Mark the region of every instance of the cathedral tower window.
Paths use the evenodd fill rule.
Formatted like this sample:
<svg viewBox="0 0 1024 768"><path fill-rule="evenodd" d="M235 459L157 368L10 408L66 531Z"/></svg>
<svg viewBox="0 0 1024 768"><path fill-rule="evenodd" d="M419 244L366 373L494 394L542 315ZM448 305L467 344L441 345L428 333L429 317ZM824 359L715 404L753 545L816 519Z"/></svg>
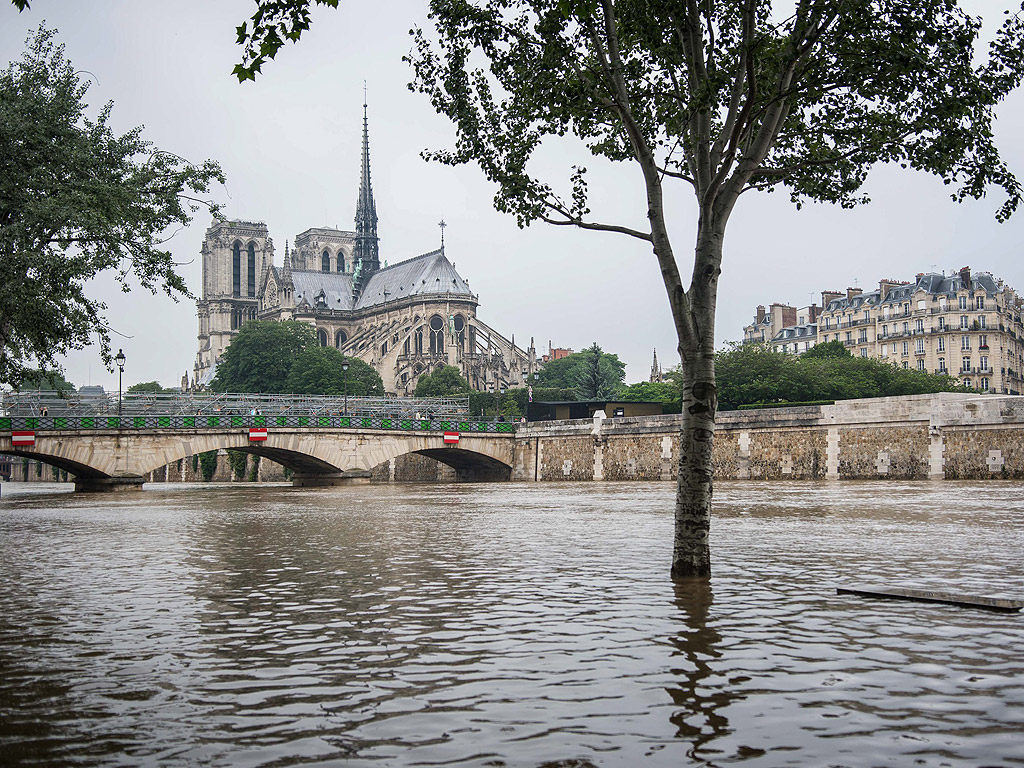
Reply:
<svg viewBox="0 0 1024 768"><path fill-rule="evenodd" d="M255 246L253 242L248 245L247 272L247 296L251 297L255 297L256 293L256 263Z"/></svg>
<svg viewBox="0 0 1024 768"><path fill-rule="evenodd" d="M238 298L241 294L241 243L237 240L233 246L232 273L232 295Z"/></svg>
<svg viewBox="0 0 1024 768"><path fill-rule="evenodd" d="M465 350L466 328L465 319L460 315L455 315L453 321L453 327L458 348L464 352Z"/></svg>
<svg viewBox="0 0 1024 768"><path fill-rule="evenodd" d="M347 334L343 330L339 330L336 334L335 339L335 346L340 349L344 345L347 340Z"/></svg>
<svg viewBox="0 0 1024 768"><path fill-rule="evenodd" d="M422 326L416 330L414 335L415 345L415 351L417 355L423 355L423 331Z"/></svg>
<svg viewBox="0 0 1024 768"><path fill-rule="evenodd" d="M429 347L431 354L439 355L444 353L444 321L440 316L436 315L429 320L430 332L430 336Z"/></svg>
<svg viewBox="0 0 1024 768"><path fill-rule="evenodd" d="M322 272L330 272L330 255L328 251L324 249L322 256Z"/></svg>
<svg viewBox="0 0 1024 768"><path fill-rule="evenodd" d="M328 339L327 332L323 329L318 329L317 334L318 340L321 347L326 347L328 344Z"/></svg>
<svg viewBox="0 0 1024 768"><path fill-rule="evenodd" d="M336 271L339 273L343 273L345 270L345 256L343 250L339 249L337 256L336 267Z"/></svg>

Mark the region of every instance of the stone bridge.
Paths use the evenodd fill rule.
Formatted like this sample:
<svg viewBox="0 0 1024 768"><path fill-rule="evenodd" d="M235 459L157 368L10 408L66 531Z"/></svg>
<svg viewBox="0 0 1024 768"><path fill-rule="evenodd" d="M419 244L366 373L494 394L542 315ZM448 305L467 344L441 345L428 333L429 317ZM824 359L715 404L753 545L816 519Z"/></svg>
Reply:
<svg viewBox="0 0 1024 768"><path fill-rule="evenodd" d="M294 472L294 486L332 485L367 481L374 466L409 453L422 454L452 467L459 481L510 480L516 445L513 424L477 422L427 422L374 419L372 426L360 428L361 419L344 419L353 426L335 426L332 418L322 427L314 417L297 426L291 418L285 426L264 426L275 422L273 417L220 419L218 425L201 425L205 418L148 417L138 426L126 419L127 424L104 428L99 417L83 426L83 419L0 418L0 453L36 459L64 470L76 477L76 490L111 490L141 487L144 477L151 471L190 456L221 449L234 449L273 460ZM103 423L113 423L116 417L102 418Z"/></svg>

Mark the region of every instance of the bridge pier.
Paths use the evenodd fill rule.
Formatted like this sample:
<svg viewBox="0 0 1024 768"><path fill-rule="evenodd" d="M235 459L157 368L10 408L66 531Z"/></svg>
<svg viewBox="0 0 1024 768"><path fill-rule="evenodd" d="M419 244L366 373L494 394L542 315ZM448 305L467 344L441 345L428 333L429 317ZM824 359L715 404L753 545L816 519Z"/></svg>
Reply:
<svg viewBox="0 0 1024 768"><path fill-rule="evenodd" d="M368 484L370 480L370 472L357 470L348 472L330 473L297 473L293 476L292 487L327 487Z"/></svg>
<svg viewBox="0 0 1024 768"><path fill-rule="evenodd" d="M75 492L107 492L142 491L144 478L139 476L122 476L120 477L77 477L75 481Z"/></svg>

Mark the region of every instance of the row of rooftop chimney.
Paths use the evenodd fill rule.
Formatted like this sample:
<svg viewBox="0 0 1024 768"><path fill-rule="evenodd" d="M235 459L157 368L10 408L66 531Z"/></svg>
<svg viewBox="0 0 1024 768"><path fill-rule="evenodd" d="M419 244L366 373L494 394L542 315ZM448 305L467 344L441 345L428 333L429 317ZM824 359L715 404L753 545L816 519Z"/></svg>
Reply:
<svg viewBox="0 0 1024 768"><path fill-rule="evenodd" d="M804 319L804 323L815 323L825 307L831 302L843 297L843 293L838 291L821 291L821 308L816 304L809 305L806 309L807 314ZM781 313L782 326L797 325L797 308L777 303L773 303L770 310L771 314ZM909 282L891 279L884 279L879 282L880 301L884 301L891 289L909 284ZM969 266L960 269L958 274L963 285L971 286L971 271ZM769 312L764 305L758 305L756 313L756 322L760 323L768 316ZM863 289L858 287L847 287L846 292L846 297L848 301L859 295L863 294ZM920 281L926 274L922 272L916 275L916 281Z"/></svg>

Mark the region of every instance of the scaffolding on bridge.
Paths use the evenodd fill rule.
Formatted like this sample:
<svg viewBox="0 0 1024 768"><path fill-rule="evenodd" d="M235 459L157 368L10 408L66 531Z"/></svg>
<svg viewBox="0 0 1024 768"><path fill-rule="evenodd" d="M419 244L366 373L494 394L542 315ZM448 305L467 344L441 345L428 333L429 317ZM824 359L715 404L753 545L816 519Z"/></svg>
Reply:
<svg viewBox="0 0 1024 768"><path fill-rule="evenodd" d="M333 396L190 392L133 392L122 395L120 412L125 416L174 415L245 415L256 414L272 416L346 416L374 418L466 419L469 413L469 396L418 398L376 397L350 397L346 398ZM98 416L118 414L118 393L93 394L70 391L35 390L19 392L4 392L0 404L0 413L10 417L48 416Z"/></svg>

